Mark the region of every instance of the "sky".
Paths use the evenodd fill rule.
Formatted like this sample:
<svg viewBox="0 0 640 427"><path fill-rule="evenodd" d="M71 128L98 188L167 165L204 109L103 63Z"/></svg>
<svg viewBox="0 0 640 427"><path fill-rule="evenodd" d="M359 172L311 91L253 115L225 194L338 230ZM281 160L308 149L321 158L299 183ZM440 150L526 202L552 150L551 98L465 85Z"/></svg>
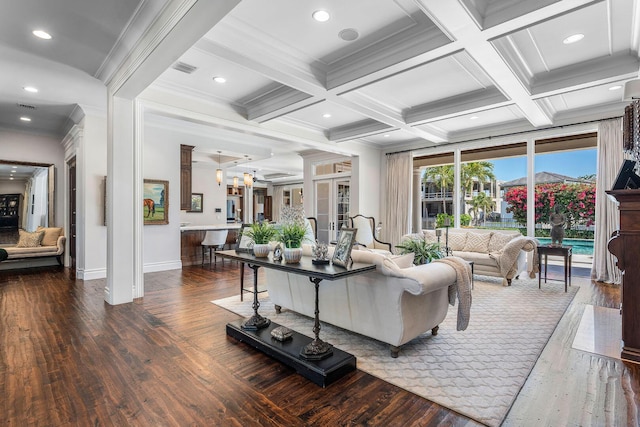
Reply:
<svg viewBox="0 0 640 427"><path fill-rule="evenodd" d="M557 173L575 178L582 176L596 173L596 160L597 150L594 149L536 155L534 162L535 166L535 172L548 172ZM526 156L513 158L490 160L494 165L494 174L499 181L508 181L520 178L526 176Z"/></svg>

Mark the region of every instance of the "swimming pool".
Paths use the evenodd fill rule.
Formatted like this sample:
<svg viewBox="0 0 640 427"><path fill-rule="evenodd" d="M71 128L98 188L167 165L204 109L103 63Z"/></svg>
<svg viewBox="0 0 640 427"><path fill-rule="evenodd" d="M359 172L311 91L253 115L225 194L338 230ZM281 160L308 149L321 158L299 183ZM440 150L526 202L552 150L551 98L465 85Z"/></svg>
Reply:
<svg viewBox="0 0 640 427"><path fill-rule="evenodd" d="M582 255L593 255L593 240L579 239L569 239L565 238L563 241L563 245L569 245L574 246L572 250L573 254ZM541 244L551 244L551 238L537 237Z"/></svg>

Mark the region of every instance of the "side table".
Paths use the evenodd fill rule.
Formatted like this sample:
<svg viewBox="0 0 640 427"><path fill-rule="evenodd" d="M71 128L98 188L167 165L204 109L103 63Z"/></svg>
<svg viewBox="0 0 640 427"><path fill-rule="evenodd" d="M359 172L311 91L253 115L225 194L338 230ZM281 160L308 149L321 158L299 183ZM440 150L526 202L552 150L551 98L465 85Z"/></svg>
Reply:
<svg viewBox="0 0 640 427"><path fill-rule="evenodd" d="M571 273L572 251L572 245L566 245L559 246L553 245L541 245L537 247L538 253L538 260L540 268L539 277L539 289L541 288L542 268L542 255L544 255L544 281L547 282L547 272L548 256L562 256L564 260L564 278L565 292L567 292L567 285L571 286Z"/></svg>

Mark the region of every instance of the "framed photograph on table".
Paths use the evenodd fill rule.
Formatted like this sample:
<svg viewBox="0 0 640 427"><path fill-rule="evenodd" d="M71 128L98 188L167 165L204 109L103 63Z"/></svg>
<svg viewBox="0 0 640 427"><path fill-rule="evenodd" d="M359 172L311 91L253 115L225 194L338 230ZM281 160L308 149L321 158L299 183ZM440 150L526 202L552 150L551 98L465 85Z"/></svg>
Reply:
<svg viewBox="0 0 640 427"><path fill-rule="evenodd" d="M243 224L241 229L238 235L238 241L236 246L235 251L238 252L252 253L252 245L253 247L252 241L249 237L245 232L249 227L250 229L250 224Z"/></svg>
<svg viewBox="0 0 640 427"><path fill-rule="evenodd" d="M355 240L357 229L353 228L343 228L340 229L337 241L332 259L332 263L346 268L349 264L351 251L355 242Z"/></svg>

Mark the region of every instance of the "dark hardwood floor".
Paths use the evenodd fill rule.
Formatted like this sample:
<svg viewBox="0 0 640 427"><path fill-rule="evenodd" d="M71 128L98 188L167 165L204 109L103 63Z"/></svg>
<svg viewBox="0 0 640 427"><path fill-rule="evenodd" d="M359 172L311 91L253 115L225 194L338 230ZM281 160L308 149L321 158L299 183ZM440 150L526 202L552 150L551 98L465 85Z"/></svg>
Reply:
<svg viewBox="0 0 640 427"><path fill-rule="evenodd" d="M226 336L225 324L238 316L214 305L209 301L237 294L239 269L235 263L219 263L215 271L194 266L174 271L145 274L145 296L131 304L111 306L103 301L104 280L85 282L73 279L69 270L55 267L0 271L0 424L10 426L102 426L213 426L315 426L338 425L435 426L477 426L476 422L360 371L354 372L326 388L319 387L277 362L246 345ZM616 287L586 283L587 300L600 305L615 306L619 294ZM629 367L627 376L632 383L625 385L638 392L640 374L635 367ZM636 409L638 397L632 397L633 405ZM576 377L589 374L577 371Z"/></svg>

